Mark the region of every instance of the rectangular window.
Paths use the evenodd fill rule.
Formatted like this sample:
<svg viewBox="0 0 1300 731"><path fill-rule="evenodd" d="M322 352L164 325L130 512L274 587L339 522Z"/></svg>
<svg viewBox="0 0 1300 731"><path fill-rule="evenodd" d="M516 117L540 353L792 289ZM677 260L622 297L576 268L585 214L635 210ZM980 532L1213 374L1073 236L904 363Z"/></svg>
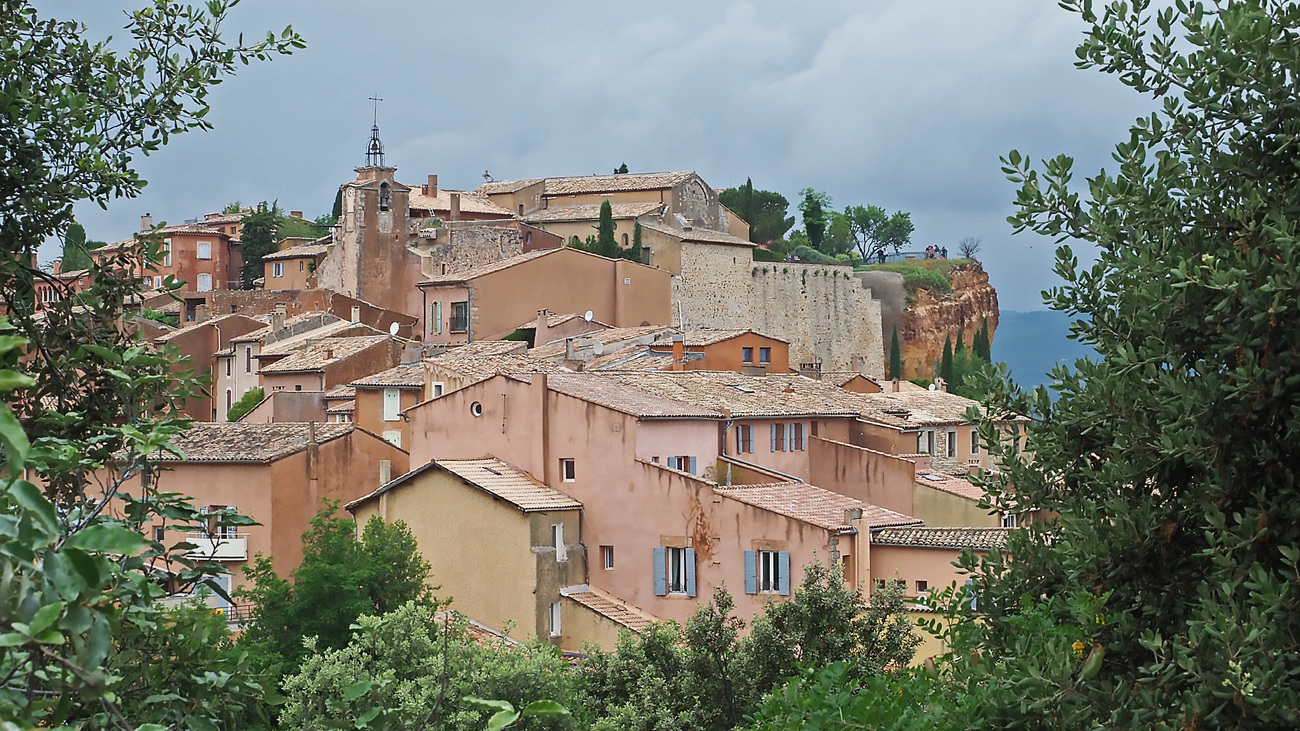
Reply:
<svg viewBox="0 0 1300 731"><path fill-rule="evenodd" d="M383 392L383 421L396 421L400 420L400 389L394 388L385 388Z"/></svg>
<svg viewBox="0 0 1300 731"><path fill-rule="evenodd" d="M562 480L565 482L574 482L576 479L576 464L574 459L561 459L561 470Z"/></svg>
<svg viewBox="0 0 1300 731"><path fill-rule="evenodd" d="M736 432L737 450L738 454L752 453L753 449L753 431L751 425L739 425Z"/></svg>
<svg viewBox="0 0 1300 731"><path fill-rule="evenodd" d="M165 540L165 528L160 526L155 526L153 529L153 541L161 542Z"/></svg>
<svg viewBox="0 0 1300 731"><path fill-rule="evenodd" d="M563 562L567 561L567 550L565 545L564 536L563 524L552 524L552 542L555 552L557 562Z"/></svg>
<svg viewBox="0 0 1300 731"><path fill-rule="evenodd" d="M933 455L935 452L935 430L923 430L917 433L917 453L924 454L929 454Z"/></svg>
<svg viewBox="0 0 1300 731"><path fill-rule="evenodd" d="M232 376L233 366L233 356L228 358L222 358L225 362L225 375L228 377Z"/></svg>
<svg viewBox="0 0 1300 731"><path fill-rule="evenodd" d="M197 291L202 292L212 291L212 276L208 273L199 273L197 279Z"/></svg>
<svg viewBox="0 0 1300 731"><path fill-rule="evenodd" d="M948 430L947 433L946 456L949 458L957 458L957 431L953 430Z"/></svg>
<svg viewBox="0 0 1300 731"><path fill-rule="evenodd" d="M802 423L793 423L789 425L789 447L790 451L805 451L804 426Z"/></svg>
<svg viewBox="0 0 1300 731"><path fill-rule="evenodd" d="M559 637L561 634L561 603L557 601L550 604L548 628L551 637Z"/></svg>
<svg viewBox="0 0 1300 731"><path fill-rule="evenodd" d="M744 574L745 592L749 594L770 593L786 596L790 595L790 553L785 551L757 550L744 552Z"/></svg>
<svg viewBox="0 0 1300 731"><path fill-rule="evenodd" d="M204 260L209 260L212 258L211 249L211 242L198 242L197 247L197 259Z"/></svg>
<svg viewBox="0 0 1300 731"><path fill-rule="evenodd" d="M469 309L469 304L467 300L460 302L453 302L451 306L451 316L449 330L453 333L463 333L468 331Z"/></svg>
<svg viewBox="0 0 1300 731"><path fill-rule="evenodd" d="M928 582L924 580L918 580L915 582L916 588L916 593L919 595L925 594L928 590Z"/></svg>
<svg viewBox="0 0 1300 731"><path fill-rule="evenodd" d="M742 361L745 363L753 363L753 354L754 349L751 347L743 347L742 350Z"/></svg>
<svg viewBox="0 0 1300 731"><path fill-rule="evenodd" d="M1003 512L1001 516L1001 525L1005 528L1013 528L1018 527L1018 515L1015 513L1007 512Z"/></svg>
<svg viewBox="0 0 1300 731"><path fill-rule="evenodd" d="M283 277L284 273L283 266L283 262L274 262L272 266L272 277L275 278Z"/></svg>
<svg viewBox="0 0 1300 731"><path fill-rule="evenodd" d="M614 547L610 545L601 546L601 551L603 566L604 570L612 570L614 567Z"/></svg>
<svg viewBox="0 0 1300 731"><path fill-rule="evenodd" d="M785 424L771 424L771 452L786 451L785 430Z"/></svg>
<svg viewBox="0 0 1300 731"><path fill-rule="evenodd" d="M696 596L695 561L695 552L692 548L669 547L657 547L653 549L654 569L654 592L658 597L671 594L684 595L692 597Z"/></svg>
<svg viewBox="0 0 1300 731"><path fill-rule="evenodd" d="M251 373L251 346L246 346L245 351L245 361L246 373Z"/></svg>
<svg viewBox="0 0 1300 731"><path fill-rule="evenodd" d="M769 364L771 361L771 347L763 347L759 349L759 361L763 364Z"/></svg>
<svg viewBox="0 0 1300 731"><path fill-rule="evenodd" d="M445 384L442 382L433 382L431 385L431 398L436 398L441 397L444 393Z"/></svg>
<svg viewBox="0 0 1300 731"><path fill-rule="evenodd" d="M442 302L434 302L431 306L431 314L430 318L432 325L432 332L435 334L441 334L443 330L442 317Z"/></svg>
<svg viewBox="0 0 1300 731"><path fill-rule="evenodd" d="M165 239L163 247L163 267L172 267L172 248L170 239Z"/></svg>
<svg viewBox="0 0 1300 731"><path fill-rule="evenodd" d="M161 289L163 285L163 277L160 275L155 275L153 278L153 285L154 289Z"/></svg>
<svg viewBox="0 0 1300 731"><path fill-rule="evenodd" d="M305 270L305 261L301 260L299 261L300 267L300 272L304 272Z"/></svg>
<svg viewBox="0 0 1300 731"><path fill-rule="evenodd" d="M233 402L233 393L231 389L226 389L226 410L228 413L232 406Z"/></svg>
<svg viewBox="0 0 1300 731"><path fill-rule="evenodd" d="M977 429L974 427L970 427L970 451L972 455L978 454L980 447L980 441Z"/></svg>

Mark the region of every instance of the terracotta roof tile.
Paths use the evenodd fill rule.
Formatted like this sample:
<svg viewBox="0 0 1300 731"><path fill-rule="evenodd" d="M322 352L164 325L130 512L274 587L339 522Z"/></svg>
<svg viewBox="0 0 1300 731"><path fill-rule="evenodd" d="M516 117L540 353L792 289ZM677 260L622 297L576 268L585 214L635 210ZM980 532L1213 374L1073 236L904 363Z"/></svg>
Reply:
<svg viewBox="0 0 1300 731"><path fill-rule="evenodd" d="M785 374L762 376L746 376L732 371L672 371L636 372L602 371L601 375L628 387L685 403L720 411L728 411L734 416L746 418L805 416L854 416L858 413L855 399L863 396L796 374Z"/></svg>
<svg viewBox="0 0 1300 731"><path fill-rule="evenodd" d="M631 345L589 360L583 363L583 371L618 370L643 371L648 370L655 371L665 369L673 363L671 353L651 350L648 345ZM686 354L688 361L697 357L703 358L702 354Z"/></svg>
<svg viewBox="0 0 1300 731"><path fill-rule="evenodd" d="M313 257L325 254L329 251L330 244L323 244L311 243L292 247L270 254L263 256L263 261L272 260L283 260L307 257Z"/></svg>
<svg viewBox="0 0 1300 731"><path fill-rule="evenodd" d="M548 196L578 194L629 191L657 190L674 187L694 176L694 171L675 171L671 172L636 173L552 178L546 178L544 195Z"/></svg>
<svg viewBox="0 0 1300 731"><path fill-rule="evenodd" d="M355 387L371 387L422 388L424 383L424 375L425 371L423 362L418 361L413 363L399 365L393 368L353 381L351 385Z"/></svg>
<svg viewBox="0 0 1300 731"><path fill-rule="evenodd" d="M283 358L261 368L261 374L288 373L310 371L319 371L331 365L391 339L389 335L374 335L370 336L324 338L299 348Z"/></svg>
<svg viewBox="0 0 1300 731"><path fill-rule="evenodd" d="M871 532L871 541L872 545L891 546L905 546L946 549L962 549L967 548L980 551L1000 550L1005 547L1008 535L1015 529L1003 528L945 527L896 527Z"/></svg>
<svg viewBox="0 0 1300 731"><path fill-rule="evenodd" d="M983 490L975 486L966 478L943 474L936 472L917 472L915 479L916 484L935 489L975 501L981 500L985 494Z"/></svg>
<svg viewBox="0 0 1300 731"><path fill-rule="evenodd" d="M967 423L966 412L970 407L979 408L979 402L943 391L917 390L913 391L861 394L867 406L861 410L863 418L883 424L905 428Z"/></svg>
<svg viewBox="0 0 1300 731"><path fill-rule="evenodd" d="M602 204L592 203L566 206L555 206L537 210L524 216L524 220L530 223L542 223L576 221L598 221ZM614 219L634 219L642 216L659 212L663 209L664 204L656 202L639 202L635 203L611 203L611 211Z"/></svg>
<svg viewBox="0 0 1300 731"><path fill-rule="evenodd" d="M729 340L750 333L769 339L788 344L787 340L763 334L751 329L711 329L703 328L683 331L684 345L688 347L704 347ZM666 336L652 344L657 348L670 347L672 343L672 336Z"/></svg>
<svg viewBox="0 0 1300 731"><path fill-rule="evenodd" d="M601 375L582 373L556 373L548 376L547 383L550 390L640 418L690 418L719 419L724 415L719 411L661 397L644 391L626 388L616 381L605 377L603 371Z"/></svg>
<svg viewBox="0 0 1300 731"><path fill-rule="evenodd" d="M586 333L576 337L601 343L602 346L618 346L640 340L647 344L666 332L671 332L671 328L655 325L624 328L607 328ZM530 356L537 358L563 358L567 352L567 338L541 344L529 351Z"/></svg>
<svg viewBox="0 0 1300 731"><path fill-rule="evenodd" d="M757 246L752 242L732 235L728 233L699 228L693 228L689 231L675 228L665 225L647 222L642 224L644 228L677 238L686 242L733 245L753 248Z"/></svg>
<svg viewBox="0 0 1300 731"><path fill-rule="evenodd" d="M349 385L339 385L325 392L324 397L327 401L339 399L354 399L356 394L355 388Z"/></svg>
<svg viewBox="0 0 1300 731"><path fill-rule="evenodd" d="M744 503L833 531L847 531L852 529L845 519L845 511L862 509L870 527L921 524L921 520L876 506L808 484L795 482L783 482L752 485L715 486L715 492Z"/></svg>
<svg viewBox="0 0 1300 731"><path fill-rule="evenodd" d="M584 584L560 589L561 595L634 632L639 633L652 624L662 620L624 601L596 588Z"/></svg>
<svg viewBox="0 0 1300 731"><path fill-rule="evenodd" d="M435 197L424 195L421 186L412 186L408 196L408 208L417 210L438 211L451 211L451 194L455 193L460 195L460 212L467 213L497 215L503 217L512 217L512 212L494 203L484 195L477 192L454 191L439 188Z"/></svg>
<svg viewBox="0 0 1300 731"><path fill-rule="evenodd" d="M293 454L306 448L312 424L285 422L261 424L248 424L240 422L202 422L194 424L171 442L172 446L180 452L182 457L166 452L161 454L161 460L167 462L271 462ZM344 436L354 428L349 424L314 423L316 443L322 443Z"/></svg>
<svg viewBox="0 0 1300 731"><path fill-rule="evenodd" d="M544 178L536 178L532 179L523 179L500 181L489 181L478 187L474 192L483 195L510 193L516 192L524 188L544 181Z"/></svg>
<svg viewBox="0 0 1300 731"><path fill-rule="evenodd" d="M458 374L470 381L477 382L491 377L499 373L518 373L541 372L553 373L570 372L568 368L553 362L534 358L522 351L493 354L464 353L458 349L429 360L431 366Z"/></svg>
<svg viewBox="0 0 1300 731"><path fill-rule="evenodd" d="M325 413L331 415L338 414L351 414L355 412L356 407L355 400L351 399L345 400L335 400L331 403L328 403L328 407Z"/></svg>
<svg viewBox="0 0 1300 731"><path fill-rule="evenodd" d="M237 314L227 314L187 326L162 335L155 339L155 342L167 342L176 337L193 331L199 328L216 325L218 326L225 321L233 319L250 319L246 316Z"/></svg>
<svg viewBox="0 0 1300 731"><path fill-rule="evenodd" d="M514 352L523 352L527 350L527 343L521 341L505 340L481 340L463 345L450 348L446 351L446 355L496 355Z"/></svg>
<svg viewBox="0 0 1300 731"><path fill-rule="evenodd" d="M469 483L495 496L506 500L525 512L542 512L554 510L581 509L582 503L535 480L520 470L498 459L489 458L473 460L437 460L438 465Z"/></svg>

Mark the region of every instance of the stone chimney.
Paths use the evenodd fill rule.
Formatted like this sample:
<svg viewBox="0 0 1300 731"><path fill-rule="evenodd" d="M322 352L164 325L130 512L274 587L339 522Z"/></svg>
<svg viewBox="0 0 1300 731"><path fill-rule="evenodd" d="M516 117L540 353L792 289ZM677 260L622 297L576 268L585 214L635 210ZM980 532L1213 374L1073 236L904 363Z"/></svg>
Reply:
<svg viewBox="0 0 1300 731"><path fill-rule="evenodd" d="M147 213L141 216L140 232L149 232L153 226L153 220L150 213Z"/></svg>
<svg viewBox="0 0 1300 731"><path fill-rule="evenodd" d="M351 314L350 321L354 323L359 323L361 310L360 306L353 306L351 309Z"/></svg>
<svg viewBox="0 0 1300 731"><path fill-rule="evenodd" d="M284 303L277 303L272 314L271 323L272 333L277 333L285 327L285 321L287 313L287 305Z"/></svg>
<svg viewBox="0 0 1300 731"><path fill-rule="evenodd" d="M333 359L334 352L332 346L327 346L324 352L324 359L328 361Z"/></svg>
<svg viewBox="0 0 1300 731"><path fill-rule="evenodd" d="M423 356L423 350L420 343L415 341L410 341L405 344L401 356L401 365L407 365L420 362Z"/></svg>
<svg viewBox="0 0 1300 731"><path fill-rule="evenodd" d="M427 179L427 183L424 190L424 194L429 197L436 197L438 193L438 176L435 174L430 174Z"/></svg>
<svg viewBox="0 0 1300 731"><path fill-rule="evenodd" d="M303 211L291 211L290 214L291 218L302 219L303 217Z"/></svg>
<svg viewBox="0 0 1300 731"><path fill-rule="evenodd" d="M205 303L201 304L198 304L195 309L195 323L201 323L210 319L210 313L209 306Z"/></svg>
<svg viewBox="0 0 1300 731"><path fill-rule="evenodd" d="M449 216L450 220L455 221L460 220L461 212L461 197L459 192L450 192L450 211Z"/></svg>

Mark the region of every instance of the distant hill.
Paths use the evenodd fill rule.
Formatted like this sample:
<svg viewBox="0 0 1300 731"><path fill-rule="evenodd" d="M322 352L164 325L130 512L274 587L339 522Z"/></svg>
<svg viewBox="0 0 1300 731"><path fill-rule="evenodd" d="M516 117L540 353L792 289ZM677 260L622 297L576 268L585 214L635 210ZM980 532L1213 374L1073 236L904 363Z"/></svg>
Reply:
<svg viewBox="0 0 1300 731"><path fill-rule="evenodd" d="M1047 373L1058 364L1072 364L1075 360L1093 354L1092 349L1068 338L1070 318L1063 313L1047 310L1025 312L1000 311L991 352L993 360L1006 362L1014 379L1021 387L1030 388L1048 383Z"/></svg>

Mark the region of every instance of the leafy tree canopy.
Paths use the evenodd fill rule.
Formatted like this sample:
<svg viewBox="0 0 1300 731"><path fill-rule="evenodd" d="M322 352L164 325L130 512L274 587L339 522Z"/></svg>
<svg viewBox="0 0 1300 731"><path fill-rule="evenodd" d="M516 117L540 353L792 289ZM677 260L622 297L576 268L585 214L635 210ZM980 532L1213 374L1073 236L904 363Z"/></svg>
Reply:
<svg viewBox="0 0 1300 731"><path fill-rule="evenodd" d="M800 192L802 199L799 208L803 216L804 230L812 248L822 251L829 219L827 211L831 210L832 200L828 194L807 188Z"/></svg>
<svg viewBox="0 0 1300 731"><path fill-rule="evenodd" d="M265 397L264 389L261 387L256 387L245 392L241 398L231 406L227 413L227 420L231 422L236 422L263 401Z"/></svg>
<svg viewBox="0 0 1300 731"><path fill-rule="evenodd" d="M91 258L88 251L85 229L81 224L74 222L68 226L65 236L61 259L61 269L65 272L88 269L91 265Z"/></svg>
<svg viewBox="0 0 1300 731"><path fill-rule="evenodd" d="M755 189L751 180L747 179L746 184L737 188L728 188L719 193L719 201L730 210L734 212L750 225L749 241L757 244L766 245L783 238L795 222L794 216L786 217L790 202L777 192Z"/></svg>
<svg viewBox="0 0 1300 731"><path fill-rule="evenodd" d="M871 205L866 206L851 206L845 209L843 216L847 223L853 244L863 259L887 249L899 251L910 244L910 237L914 229L908 213L900 211L890 215L882 208Z"/></svg>

